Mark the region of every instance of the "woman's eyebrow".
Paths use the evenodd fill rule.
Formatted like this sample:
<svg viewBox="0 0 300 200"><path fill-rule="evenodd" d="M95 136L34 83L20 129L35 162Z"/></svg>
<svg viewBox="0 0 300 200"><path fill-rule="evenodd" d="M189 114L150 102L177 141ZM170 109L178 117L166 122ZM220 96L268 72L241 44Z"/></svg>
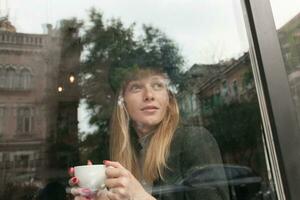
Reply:
<svg viewBox="0 0 300 200"><path fill-rule="evenodd" d="M140 80L132 80L128 82L128 85L137 84L135 83L140 83Z"/></svg>
<svg viewBox="0 0 300 200"><path fill-rule="evenodd" d="M158 82L163 84L168 85L168 80L163 78L155 78L150 81L152 82Z"/></svg>
<svg viewBox="0 0 300 200"><path fill-rule="evenodd" d="M158 76L156 77L151 78L151 80L154 80L165 81L166 79L162 77Z"/></svg>

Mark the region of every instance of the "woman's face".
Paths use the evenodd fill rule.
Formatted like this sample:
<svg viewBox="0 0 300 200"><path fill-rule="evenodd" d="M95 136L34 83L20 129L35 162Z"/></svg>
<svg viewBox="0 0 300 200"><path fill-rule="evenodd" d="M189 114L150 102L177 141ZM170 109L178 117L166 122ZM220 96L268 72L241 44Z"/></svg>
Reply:
<svg viewBox="0 0 300 200"><path fill-rule="evenodd" d="M130 81L125 89L124 94L124 99L126 107L130 117L135 123L138 126L146 127L151 129L160 123L165 115L169 101L169 94L168 94L166 78L162 76L158 75L153 75L138 80Z"/></svg>

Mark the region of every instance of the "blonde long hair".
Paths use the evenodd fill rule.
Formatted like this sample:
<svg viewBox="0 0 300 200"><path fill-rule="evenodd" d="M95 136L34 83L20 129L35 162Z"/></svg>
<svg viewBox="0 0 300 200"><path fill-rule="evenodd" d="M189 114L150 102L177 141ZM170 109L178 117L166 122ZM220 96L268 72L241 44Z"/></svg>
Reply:
<svg viewBox="0 0 300 200"><path fill-rule="evenodd" d="M119 99L115 106L111 120L110 135L110 154L111 160L118 161L134 175L138 180L142 177L147 181L152 182L159 177L163 178L163 171L167 166L166 161L168 157L170 149L171 141L179 121L179 111L176 99L173 93L169 89L169 104L167 108L165 116L158 126L151 139L146 153L143 168L141 171L137 157L137 153L132 142L129 123L130 119L125 107L124 103L120 102L127 84L131 80L137 79L153 75L161 75L168 80L167 75L151 69L141 69L134 73L134 76L125 81L121 87Z"/></svg>

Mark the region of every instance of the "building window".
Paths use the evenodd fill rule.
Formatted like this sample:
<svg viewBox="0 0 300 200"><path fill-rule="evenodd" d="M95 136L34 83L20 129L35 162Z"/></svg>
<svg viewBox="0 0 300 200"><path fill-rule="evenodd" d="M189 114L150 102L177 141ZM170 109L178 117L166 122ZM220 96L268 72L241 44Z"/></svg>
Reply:
<svg viewBox="0 0 300 200"><path fill-rule="evenodd" d="M0 88L4 89L15 90L27 90L31 89L32 85L32 76L31 72L27 69L23 69L19 72L17 72L14 68L10 67L11 68L5 69L0 67Z"/></svg>
<svg viewBox="0 0 300 200"><path fill-rule="evenodd" d="M2 135L4 131L4 127L5 113L5 108L4 107L0 107L0 137Z"/></svg>
<svg viewBox="0 0 300 200"><path fill-rule="evenodd" d="M2 155L2 162L5 162L10 161L10 153L8 152L3 152Z"/></svg>
<svg viewBox="0 0 300 200"><path fill-rule="evenodd" d="M197 98L195 94L192 94L191 101L191 111L196 111L198 106L197 105Z"/></svg>
<svg viewBox="0 0 300 200"><path fill-rule="evenodd" d="M6 70L4 68L0 68L0 88L5 88L6 86Z"/></svg>
<svg viewBox="0 0 300 200"><path fill-rule="evenodd" d="M254 83L253 76L251 72L249 71L247 72L245 72L243 76L243 89L246 90L251 89L253 87Z"/></svg>
<svg viewBox="0 0 300 200"><path fill-rule="evenodd" d="M220 92L216 93L213 95L213 106L216 107L220 106L222 104L221 99Z"/></svg>
<svg viewBox="0 0 300 200"><path fill-rule="evenodd" d="M16 72L13 68L9 68L7 71L7 87L8 89L12 89L16 88L17 84L18 80L17 82L17 76Z"/></svg>
<svg viewBox="0 0 300 200"><path fill-rule="evenodd" d="M223 80L225 81L222 81L222 86L221 90L222 92L222 96L226 96L228 93L228 85L227 80Z"/></svg>
<svg viewBox="0 0 300 200"><path fill-rule="evenodd" d="M17 132L20 134L30 134L33 128L33 118L31 110L29 107L21 107L17 109Z"/></svg>
<svg viewBox="0 0 300 200"><path fill-rule="evenodd" d="M238 84L237 80L234 80L232 83L232 88L233 96L238 96L239 93L238 88Z"/></svg>
<svg viewBox="0 0 300 200"><path fill-rule="evenodd" d="M20 88L26 90L31 88L31 72L30 74L29 70L25 69L23 69L20 74Z"/></svg>
<svg viewBox="0 0 300 200"><path fill-rule="evenodd" d="M204 114L208 114L212 111L213 107L213 97L206 97L203 101L203 102L202 106L201 106L204 113Z"/></svg>
<svg viewBox="0 0 300 200"><path fill-rule="evenodd" d="M14 157L15 167L18 168L28 168L29 166L29 155L25 154L20 154L22 155L15 155Z"/></svg>

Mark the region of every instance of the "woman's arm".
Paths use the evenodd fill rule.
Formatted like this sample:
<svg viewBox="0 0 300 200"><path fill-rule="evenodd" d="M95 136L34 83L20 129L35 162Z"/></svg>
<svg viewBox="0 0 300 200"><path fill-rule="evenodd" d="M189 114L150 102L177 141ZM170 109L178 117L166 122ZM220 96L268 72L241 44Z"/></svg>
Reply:
<svg viewBox="0 0 300 200"><path fill-rule="evenodd" d="M191 190L186 192L186 199L193 200L199 199L212 200L228 200L229 196L228 187L224 170L223 163L218 145L214 138L205 128L201 127L187 127L182 130L182 147L182 152L180 160L183 177L182 183L190 188Z"/></svg>

